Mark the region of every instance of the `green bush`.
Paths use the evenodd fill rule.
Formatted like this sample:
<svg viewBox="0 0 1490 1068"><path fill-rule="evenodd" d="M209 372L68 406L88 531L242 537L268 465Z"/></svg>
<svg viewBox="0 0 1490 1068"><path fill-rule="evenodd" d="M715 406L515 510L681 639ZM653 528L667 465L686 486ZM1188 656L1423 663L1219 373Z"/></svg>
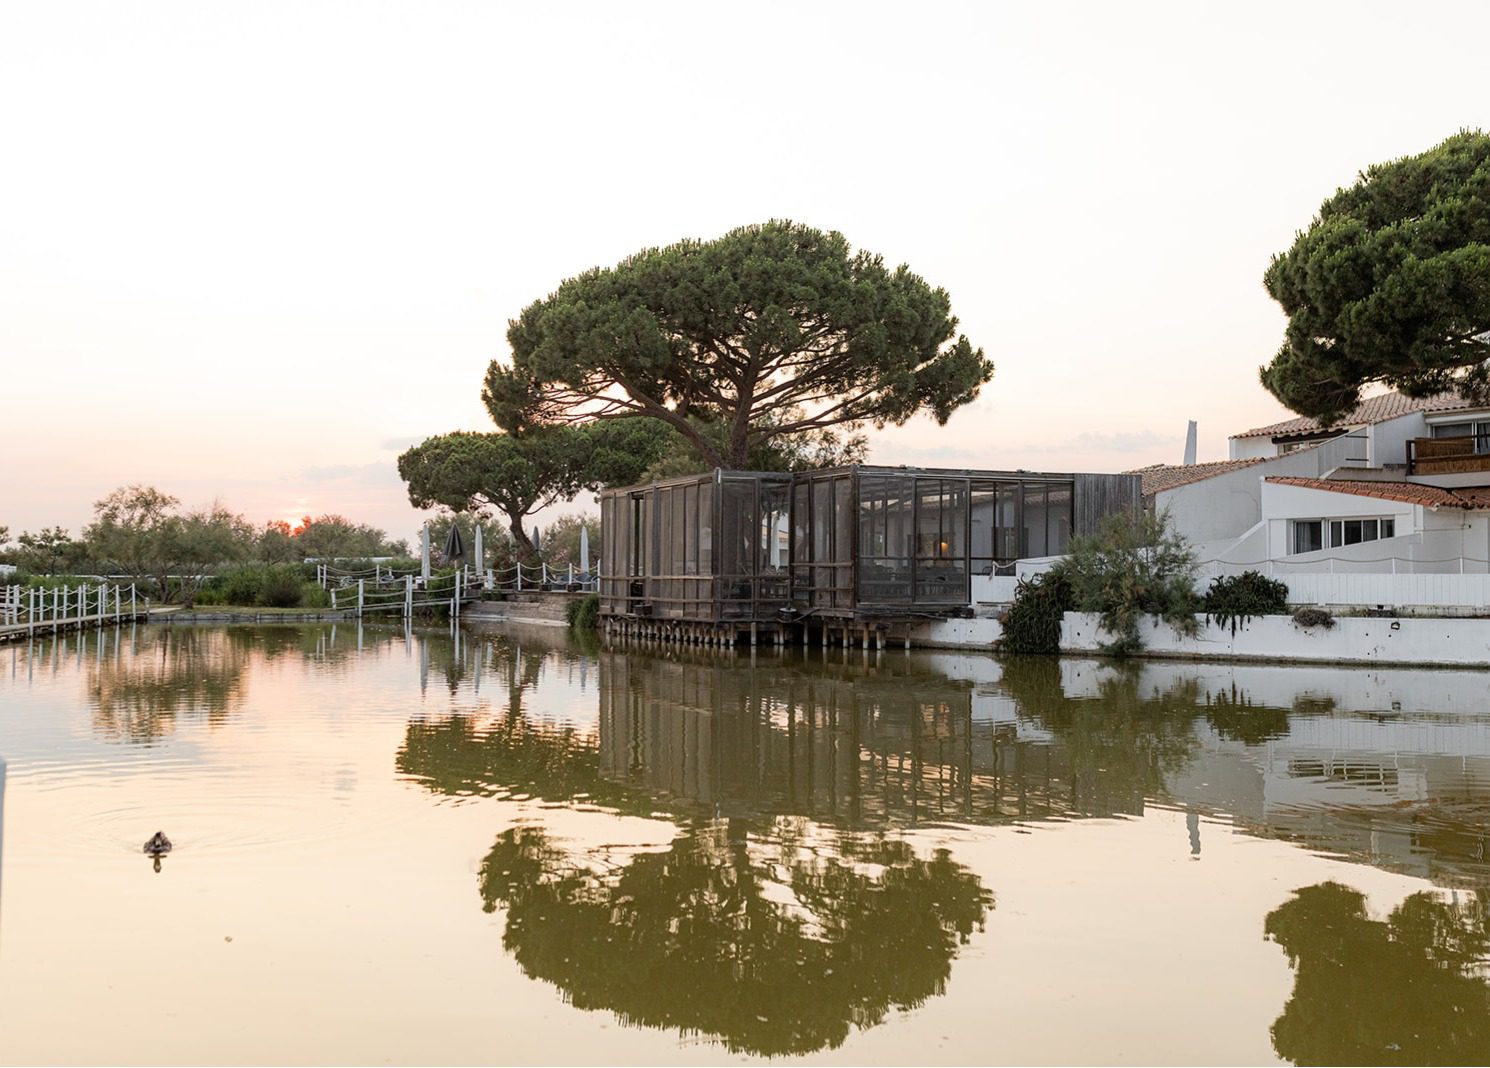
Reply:
<svg viewBox="0 0 1490 1068"><path fill-rule="evenodd" d="M221 598L211 603L245 606L257 605L262 591L267 566L260 564L254 564L230 570L218 576L213 593ZM203 601L200 593L197 601Z"/></svg>
<svg viewBox="0 0 1490 1068"><path fill-rule="evenodd" d="M1203 607L1207 617L1223 627L1229 624L1234 636L1239 622L1244 623L1254 616L1284 614L1287 609L1288 588L1285 583L1268 578L1258 572L1249 570L1239 575L1219 577L1213 580L1203 600Z"/></svg>
<svg viewBox="0 0 1490 1068"><path fill-rule="evenodd" d="M1106 516L1096 534L1072 538L1066 559L1056 566L1068 576L1074 610L1099 614L1102 628L1114 638L1102 650L1113 656L1128 656L1143 649L1137 622L1144 616L1159 616L1181 635L1193 635L1199 630L1195 615L1200 603L1194 591L1196 561L1185 539L1174 530L1167 512L1130 511Z"/></svg>
<svg viewBox="0 0 1490 1068"><path fill-rule="evenodd" d="M284 608L291 608L299 606L302 600L302 591L305 584L300 567L292 564L278 564L264 567L258 597L257 604L267 607Z"/></svg>
<svg viewBox="0 0 1490 1068"><path fill-rule="evenodd" d="M592 593L580 598L570 600L566 606L566 616L570 629L578 631L595 631L598 627L600 600L598 594Z"/></svg>
<svg viewBox="0 0 1490 1068"><path fill-rule="evenodd" d="M1059 652L1062 617L1072 606L1072 594L1069 581L1063 569L1058 566L1047 573L1017 583L1014 603L1005 617L999 649L1001 653L1022 654L1054 654Z"/></svg>
<svg viewBox="0 0 1490 1068"><path fill-rule="evenodd" d="M315 608L329 607L330 597L328 592L309 579L305 565L288 563L272 564L255 563L225 570L203 585L194 600L197 606L226 606L292 608L296 607ZM313 565L309 573L314 574Z"/></svg>

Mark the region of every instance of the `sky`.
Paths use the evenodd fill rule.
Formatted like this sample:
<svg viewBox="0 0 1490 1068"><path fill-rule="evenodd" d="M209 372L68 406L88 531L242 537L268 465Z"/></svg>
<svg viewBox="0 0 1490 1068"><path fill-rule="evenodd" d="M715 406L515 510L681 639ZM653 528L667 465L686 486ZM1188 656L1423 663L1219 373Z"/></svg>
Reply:
<svg viewBox="0 0 1490 1068"><path fill-rule="evenodd" d="M780 217L831 230L948 290L962 330L996 362L994 380L942 428L924 418L871 435L872 463L1110 471L1181 459L1187 419L1199 421L1199 459L1225 459L1228 434L1288 416L1256 378L1282 340L1283 317L1260 277L1327 197L1372 163L1424 151L1463 127L1490 127L1490 88L1466 44L1490 37L1490 4L616 3L0 3L0 527L82 529L96 500L119 485L150 483L196 507L217 498L255 522L333 512L409 537L420 523L394 467L400 451L435 433L493 429L478 395L488 361L507 356L506 323L565 278L646 248Z"/></svg>

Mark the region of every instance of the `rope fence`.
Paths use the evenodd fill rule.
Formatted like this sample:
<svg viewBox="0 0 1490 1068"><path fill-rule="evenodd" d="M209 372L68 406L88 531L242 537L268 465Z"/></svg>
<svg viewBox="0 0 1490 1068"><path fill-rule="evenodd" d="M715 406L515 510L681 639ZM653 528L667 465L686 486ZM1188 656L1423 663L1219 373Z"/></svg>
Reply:
<svg viewBox="0 0 1490 1068"><path fill-rule="evenodd" d="M150 600L139 595L135 585L99 583L94 585L84 584L74 587L66 585L48 589L15 585L0 587L0 631L7 635L32 634L39 630L52 633L88 625L102 626L149 616Z"/></svg>

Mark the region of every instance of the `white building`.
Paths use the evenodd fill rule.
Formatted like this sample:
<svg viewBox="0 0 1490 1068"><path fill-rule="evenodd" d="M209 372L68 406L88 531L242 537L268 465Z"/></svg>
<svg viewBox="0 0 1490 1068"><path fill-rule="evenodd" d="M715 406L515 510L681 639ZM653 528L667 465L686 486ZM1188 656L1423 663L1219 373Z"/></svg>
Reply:
<svg viewBox="0 0 1490 1068"><path fill-rule="evenodd" d="M1140 470L1145 500L1170 512L1177 529L1195 546L1204 569L1214 574L1256 569L1280 578L1340 574L1395 576L1490 573L1490 410L1449 395L1415 399L1393 392L1369 398L1334 426L1322 427L1315 419L1297 418L1232 435L1229 460L1206 464L1156 466ZM1418 603L1405 583L1401 591L1384 587L1374 598L1381 603ZM1460 607L1483 606L1482 581L1454 602Z"/></svg>

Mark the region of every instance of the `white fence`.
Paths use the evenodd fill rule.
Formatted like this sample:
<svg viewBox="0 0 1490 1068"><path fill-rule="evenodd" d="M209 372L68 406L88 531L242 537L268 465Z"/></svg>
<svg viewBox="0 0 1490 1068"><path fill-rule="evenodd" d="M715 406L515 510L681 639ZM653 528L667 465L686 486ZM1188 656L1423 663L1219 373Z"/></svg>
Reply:
<svg viewBox="0 0 1490 1068"><path fill-rule="evenodd" d="M149 614L149 600L138 596L134 584L127 587L100 583L96 585L64 586L48 589L34 587L8 586L0 588L0 631L9 634L29 634L38 630L55 631L88 625L101 626Z"/></svg>
<svg viewBox="0 0 1490 1068"><path fill-rule="evenodd" d="M1337 573L1280 575L1275 577L1289 586L1289 603L1349 607L1490 609L1490 574L1394 574Z"/></svg>

